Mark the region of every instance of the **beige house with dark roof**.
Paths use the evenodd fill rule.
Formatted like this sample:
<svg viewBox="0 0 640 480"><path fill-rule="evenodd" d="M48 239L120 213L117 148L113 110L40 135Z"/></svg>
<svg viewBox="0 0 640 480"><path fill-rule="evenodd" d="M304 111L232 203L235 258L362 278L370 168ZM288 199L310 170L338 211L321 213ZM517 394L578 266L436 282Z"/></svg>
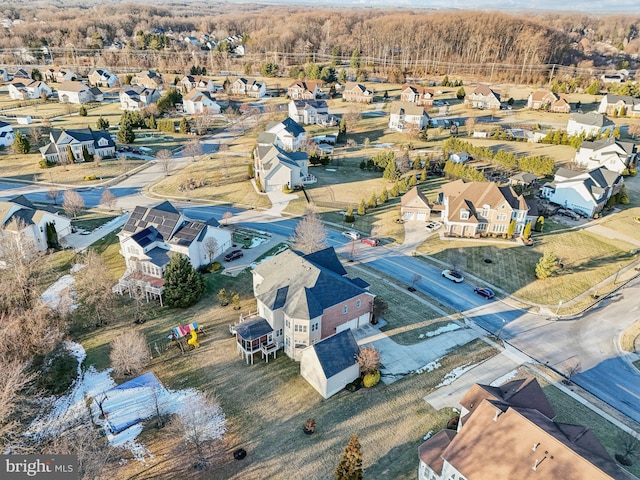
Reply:
<svg viewBox="0 0 640 480"><path fill-rule="evenodd" d="M432 106L435 94L434 90L418 85L406 84L401 87L401 101L414 103L423 106Z"/></svg>
<svg viewBox="0 0 640 480"><path fill-rule="evenodd" d="M569 113L571 108L566 99L562 96L558 96L552 92L547 90L539 90L534 92L528 97L527 106L529 109L536 110L547 110L554 113Z"/></svg>
<svg viewBox="0 0 640 480"><path fill-rule="evenodd" d="M481 85L474 89L471 93L467 94L464 101L464 104L476 109L499 109L501 104L500 95L487 86Z"/></svg>
<svg viewBox="0 0 640 480"><path fill-rule="evenodd" d="M319 82L311 81L307 81L295 80L288 88L288 93L289 97L293 100L315 100L320 93Z"/></svg>
<svg viewBox="0 0 640 480"><path fill-rule="evenodd" d="M426 196L415 186L401 197L401 216L406 221L410 221L414 220L419 221L427 221L430 219L431 209L432 208L430 203Z"/></svg>
<svg viewBox="0 0 640 480"><path fill-rule="evenodd" d="M360 83L352 82L348 82L345 86L343 92L343 99L348 102L367 103L371 103L373 99L373 92Z"/></svg>
<svg viewBox="0 0 640 480"><path fill-rule="evenodd" d="M163 80L161 74L152 70L146 70L134 75L131 80L131 85L136 85L151 89L155 89L160 90L163 85Z"/></svg>
<svg viewBox="0 0 640 480"><path fill-rule="evenodd" d="M630 480L634 477L618 467L594 434L587 427L554 422L555 413L535 379L513 380L500 387L474 385L461 401L462 406L461 419L457 430L444 430L430 438L419 447L419 480Z"/></svg>
<svg viewBox="0 0 640 480"><path fill-rule="evenodd" d="M399 132L411 131L412 130L419 131L427 127L429 117L424 107L414 103L400 101L402 102L392 102L390 110L390 117L388 127Z"/></svg>
<svg viewBox="0 0 640 480"><path fill-rule="evenodd" d="M450 236L475 237L482 235L500 235L507 234L511 222L516 221L514 234L521 234L526 224L537 219L537 209L533 201L528 202L522 195L517 195L511 186L499 186L492 182L471 182L465 183L462 179L442 185L438 198L441 210L441 215L445 228L445 233Z"/></svg>

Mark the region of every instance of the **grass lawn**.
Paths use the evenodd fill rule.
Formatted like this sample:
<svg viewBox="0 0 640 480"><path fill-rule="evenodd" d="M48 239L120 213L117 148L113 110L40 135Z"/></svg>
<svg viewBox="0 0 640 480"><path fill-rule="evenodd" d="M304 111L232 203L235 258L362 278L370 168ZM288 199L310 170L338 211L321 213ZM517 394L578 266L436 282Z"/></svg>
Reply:
<svg viewBox="0 0 640 480"><path fill-rule="evenodd" d="M117 215L94 210L86 210L78 215L72 222L76 228L92 231L97 228L105 224L117 216Z"/></svg>
<svg viewBox="0 0 640 480"><path fill-rule="evenodd" d="M509 242L498 244L452 240L441 240L436 236L432 236L417 249L420 253L432 256L448 264L452 264L497 286L523 300L543 304L557 304L559 300L568 301L616 272L619 264L625 266L633 260L629 253L629 245L623 242L603 238L586 231L569 231L535 236L535 243L532 248ZM564 268L549 278L542 281L535 278L535 266L545 251L551 251L564 263ZM492 264L485 263L484 259L492 259Z"/></svg>
<svg viewBox="0 0 640 480"><path fill-rule="evenodd" d="M197 199L202 199L245 206L270 207L271 203L266 195L257 194L250 181L246 179L249 158L240 160L235 157L230 157L223 152L212 156L208 159L196 162L182 169L177 173L163 179L152 188L154 192L164 195L186 197ZM182 192L178 190L179 185L191 178L205 181L205 186L188 192Z"/></svg>
<svg viewBox="0 0 640 480"><path fill-rule="evenodd" d="M640 217L640 207L635 207L631 208L627 208L613 215L610 215L604 218L601 225L621 233L632 238L640 239L640 222L633 220L636 218ZM640 198L634 198L636 202L640 201Z"/></svg>
<svg viewBox="0 0 640 480"><path fill-rule="evenodd" d="M407 293L406 286L402 285L402 290L390 287L387 281L382 279L380 275L368 268L360 266L355 268L347 264L345 267L350 277L359 277L371 284L370 291L378 296L388 304L388 312L382 316L389 323L381 329L398 344L407 345L415 344L421 341L418 335L427 333L452 322L450 320L442 316L437 312Z"/></svg>
<svg viewBox="0 0 640 480"><path fill-rule="evenodd" d="M104 258L109 269L114 279L120 278L125 271L126 267L124 257L119 253L120 249L119 240L117 234L119 230L117 230L108 234L101 239L92 244L91 247Z"/></svg>

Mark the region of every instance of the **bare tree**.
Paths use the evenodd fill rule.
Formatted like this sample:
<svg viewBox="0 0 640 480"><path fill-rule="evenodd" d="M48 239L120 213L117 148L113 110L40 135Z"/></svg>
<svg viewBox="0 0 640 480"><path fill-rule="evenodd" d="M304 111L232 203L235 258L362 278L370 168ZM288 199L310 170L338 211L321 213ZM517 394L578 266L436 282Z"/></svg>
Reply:
<svg viewBox="0 0 640 480"><path fill-rule="evenodd" d="M175 418L172 422L171 429L182 436L185 444L194 448L197 456L195 468L205 468L208 464L205 448L208 442L221 438L226 431L225 418L224 414L218 403L208 395L198 394L190 401L190 408L186 411L179 411Z"/></svg>
<svg viewBox="0 0 640 480"><path fill-rule="evenodd" d="M348 112L344 114L344 118L349 132L354 132L356 125L362 118L362 109L359 107L350 108Z"/></svg>
<svg viewBox="0 0 640 480"><path fill-rule="evenodd" d="M104 315L109 313L109 308L112 304L115 298L112 288L115 282L103 257L93 250L89 250L79 259L79 263L85 266L75 274L75 288L77 293L81 311L87 314L86 316L96 320L97 325L103 325L105 322Z"/></svg>
<svg viewBox="0 0 640 480"><path fill-rule="evenodd" d="M615 454L615 457L618 462L625 466L632 466L640 451L640 439L625 432L620 431L617 436L617 451L620 452Z"/></svg>
<svg viewBox="0 0 640 480"><path fill-rule="evenodd" d="M28 373L29 366L27 362L13 358L9 358L0 351L0 371L3 372L0 376L0 445L3 451L10 445L13 437L18 434L20 425L15 414L23 409L17 405L20 403L20 393L34 378L33 374Z"/></svg>
<svg viewBox="0 0 640 480"><path fill-rule="evenodd" d="M100 200L100 205L101 205L110 209L111 210L113 210L116 204L117 199L116 198L114 194L108 189L106 189L102 194Z"/></svg>
<svg viewBox="0 0 640 480"><path fill-rule="evenodd" d="M141 371L148 363L151 357L147 342L144 336L141 332L134 330L130 330L114 338L111 343L110 361L115 373L119 375L132 375Z"/></svg>
<svg viewBox="0 0 640 480"><path fill-rule="evenodd" d="M202 135L205 134L212 124L212 120L208 112L202 112L204 113L199 113L194 116L192 123L193 127L198 135Z"/></svg>
<svg viewBox="0 0 640 480"><path fill-rule="evenodd" d="M118 164L122 173L126 172L128 168L127 161L127 156L122 154L118 156Z"/></svg>
<svg viewBox="0 0 640 480"><path fill-rule="evenodd" d="M568 385L572 383L573 378L582 372L582 366L580 360L575 360L565 365L566 379L562 382Z"/></svg>
<svg viewBox="0 0 640 480"><path fill-rule="evenodd" d="M380 354L373 345L367 346L361 348L359 353L356 357L358 363L360 368L361 375L363 375L377 371L380 368L381 362Z"/></svg>
<svg viewBox="0 0 640 480"><path fill-rule="evenodd" d="M54 187L51 187L47 192L46 196L49 200L53 201L54 205L57 205L57 201L60 197L62 193L60 190Z"/></svg>
<svg viewBox="0 0 640 480"><path fill-rule="evenodd" d="M218 244L217 240L213 237L207 237L204 242L203 245L204 250L211 264L214 260L215 256L218 249Z"/></svg>
<svg viewBox="0 0 640 480"><path fill-rule="evenodd" d="M175 162L171 151L167 149L163 149L158 151L156 155L156 160L161 167L163 172L165 176L169 176L170 172L173 168L175 164Z"/></svg>
<svg viewBox="0 0 640 480"><path fill-rule="evenodd" d="M222 218L224 221L225 226L228 226L229 220L233 216L232 212L228 211L223 214Z"/></svg>
<svg viewBox="0 0 640 480"><path fill-rule="evenodd" d="M467 130L467 135L471 136L474 130L476 123L476 118L474 117L469 117L465 122L466 132Z"/></svg>
<svg viewBox="0 0 640 480"><path fill-rule="evenodd" d="M185 146L183 152L184 156L191 157L194 162L196 161L197 157L202 156L203 152L202 146L200 141L198 138L194 138L189 140Z"/></svg>
<svg viewBox="0 0 640 480"><path fill-rule="evenodd" d="M63 208L66 214L76 218L79 213L85 208L85 204L83 199L79 193L73 190L68 190L64 192Z"/></svg>
<svg viewBox="0 0 640 480"><path fill-rule="evenodd" d="M301 252L307 254L323 249L327 247L326 238L328 234L324 225L317 214L313 205L309 204L302 220L299 221L295 229L292 239L292 248Z"/></svg>
<svg viewBox="0 0 640 480"><path fill-rule="evenodd" d="M93 156L93 160L95 168L96 167L100 167L101 162L102 158L99 154L95 153Z"/></svg>

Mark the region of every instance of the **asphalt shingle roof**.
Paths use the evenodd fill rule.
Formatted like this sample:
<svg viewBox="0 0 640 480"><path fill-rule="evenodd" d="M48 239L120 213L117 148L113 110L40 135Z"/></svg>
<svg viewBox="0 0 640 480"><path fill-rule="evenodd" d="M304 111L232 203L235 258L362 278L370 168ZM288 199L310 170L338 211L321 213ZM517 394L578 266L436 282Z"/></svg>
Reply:
<svg viewBox="0 0 640 480"><path fill-rule="evenodd" d="M316 354L323 371L326 378L330 378L350 367L356 363L356 357L360 350L351 330L347 329L323 340L313 345Z"/></svg>
<svg viewBox="0 0 640 480"><path fill-rule="evenodd" d="M267 335L273 331L272 327L269 324L264 318L258 318L253 320L242 322L236 326L236 331L237 335L244 339L249 341L260 338L265 335Z"/></svg>

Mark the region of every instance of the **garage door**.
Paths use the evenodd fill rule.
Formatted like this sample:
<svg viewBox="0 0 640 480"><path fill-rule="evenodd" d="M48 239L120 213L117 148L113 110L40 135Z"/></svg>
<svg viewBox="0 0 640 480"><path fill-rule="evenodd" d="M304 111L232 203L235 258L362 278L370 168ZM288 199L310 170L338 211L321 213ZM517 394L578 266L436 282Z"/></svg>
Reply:
<svg viewBox="0 0 640 480"><path fill-rule="evenodd" d="M413 216L413 213L411 212L405 212L404 216L404 220L412 220Z"/></svg>
<svg viewBox="0 0 640 480"><path fill-rule="evenodd" d="M358 319L356 318L341 325L337 327L336 328L336 333L339 333L345 330L350 329L356 329L358 326Z"/></svg>
<svg viewBox="0 0 640 480"><path fill-rule="evenodd" d="M419 221L425 221L427 220L426 215L426 213L418 213L416 219Z"/></svg>

